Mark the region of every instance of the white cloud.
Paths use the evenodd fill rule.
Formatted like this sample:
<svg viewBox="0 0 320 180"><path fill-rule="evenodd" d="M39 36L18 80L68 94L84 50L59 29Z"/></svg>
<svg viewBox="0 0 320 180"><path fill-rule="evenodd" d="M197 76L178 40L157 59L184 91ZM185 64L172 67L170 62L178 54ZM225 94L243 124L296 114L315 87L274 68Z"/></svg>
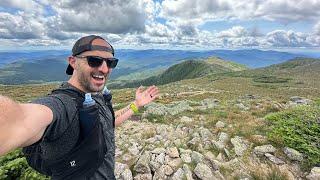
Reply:
<svg viewBox="0 0 320 180"><path fill-rule="evenodd" d="M66 0L62 2L52 0L54 10L57 12L57 23L61 25L61 29L65 31L74 32L90 32L113 33L119 34L123 33L134 32L143 32L145 28L145 23L147 18L146 5L148 5L148 1L144 0L96 0L86 1L70 0Z"/></svg>
<svg viewBox="0 0 320 180"><path fill-rule="evenodd" d="M235 26L230 29L217 33L217 37L221 38L226 37L240 37L247 36L248 34L247 30L244 28L240 26Z"/></svg>
<svg viewBox="0 0 320 180"><path fill-rule="evenodd" d="M241 1L231 0L195 0L191 1L187 0L164 0L162 3L162 7L161 16L169 19L178 21L181 20L187 20L200 19L204 21L209 20L222 20L235 19L245 20L252 19L264 19L278 21L285 23L289 23L301 20L315 20L319 18L320 12L316 7L320 7L320 1L316 0L290 0L292 1L284 0L267 0L263 1L257 0L245 0Z"/></svg>
<svg viewBox="0 0 320 180"><path fill-rule="evenodd" d="M266 38L269 44L270 43L272 46L277 47L304 47L313 46L307 41L308 35L301 33L292 31L292 30L287 31L281 30L276 30L267 34Z"/></svg>
<svg viewBox="0 0 320 180"><path fill-rule="evenodd" d="M319 36L320 36L320 20L314 27L314 33Z"/></svg>
<svg viewBox="0 0 320 180"><path fill-rule="evenodd" d="M147 25L146 26L146 33L150 35L150 36L157 37L168 37L173 35L172 31L168 29L170 28L169 27L165 25L158 23L155 22L151 23Z"/></svg>
<svg viewBox="0 0 320 180"><path fill-rule="evenodd" d="M28 12L35 13L33 12L38 12L42 13L43 12L43 8L37 1L31 0L1 0L0 3L0 7L5 7L14 8Z"/></svg>
<svg viewBox="0 0 320 180"><path fill-rule="evenodd" d="M29 39L42 38L44 35L45 28L43 26L43 22L35 17L22 12L16 15L14 15L7 13L1 13L0 11L0 38L5 39Z"/></svg>
<svg viewBox="0 0 320 180"><path fill-rule="evenodd" d="M229 0L165 0L161 2L150 0L92 0L88 1L68 0L59 1L53 0L11 0L2 0L0 3L0 41L9 45L14 44L36 46L69 45L81 36L91 34L96 34L106 38L111 44L119 47L134 48L145 47L143 48L163 47L167 48L176 47L215 48L258 47L320 47L320 12L314 7L320 7L320 0L264 0L245 0L241 1ZM264 20L279 22L286 24L298 21L318 22L309 33L302 33L291 30L277 30L264 34L257 27L247 28L236 24L229 29L224 29L219 32L204 30L200 26L209 21L229 22L248 22L248 20ZM5 12L1 12L4 8L10 8ZM46 12L49 5L50 13ZM258 24L260 29L265 26Z"/></svg>
<svg viewBox="0 0 320 180"><path fill-rule="evenodd" d="M311 20L315 20L319 18L320 14L320 11L316 8L314 7L320 7L320 1L316 0L302 0L304 1L298 0L268 0L266 1L261 1L261 4L258 5L255 16L267 19L281 21L285 23L289 23L297 21Z"/></svg>

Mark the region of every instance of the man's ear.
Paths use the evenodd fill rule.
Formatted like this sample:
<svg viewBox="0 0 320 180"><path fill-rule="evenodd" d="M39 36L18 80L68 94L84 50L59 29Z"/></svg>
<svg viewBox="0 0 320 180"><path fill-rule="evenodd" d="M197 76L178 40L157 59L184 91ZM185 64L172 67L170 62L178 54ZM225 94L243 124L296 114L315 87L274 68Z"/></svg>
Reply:
<svg viewBox="0 0 320 180"><path fill-rule="evenodd" d="M76 64L75 66L76 62L76 58L73 56L69 56L68 58L68 62L73 69L75 69L75 68Z"/></svg>

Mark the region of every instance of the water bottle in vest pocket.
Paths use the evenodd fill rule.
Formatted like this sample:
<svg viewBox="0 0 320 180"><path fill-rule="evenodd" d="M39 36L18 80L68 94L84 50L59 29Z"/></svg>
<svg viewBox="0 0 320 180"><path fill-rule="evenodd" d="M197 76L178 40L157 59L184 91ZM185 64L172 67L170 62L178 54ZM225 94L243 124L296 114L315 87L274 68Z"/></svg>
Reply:
<svg viewBox="0 0 320 180"><path fill-rule="evenodd" d="M79 117L80 123L81 135L82 139L88 136L94 127L96 122L97 122L98 116L98 109L95 102L92 98L90 93L86 93L88 94L85 94L85 100L84 100L82 108L79 109Z"/></svg>

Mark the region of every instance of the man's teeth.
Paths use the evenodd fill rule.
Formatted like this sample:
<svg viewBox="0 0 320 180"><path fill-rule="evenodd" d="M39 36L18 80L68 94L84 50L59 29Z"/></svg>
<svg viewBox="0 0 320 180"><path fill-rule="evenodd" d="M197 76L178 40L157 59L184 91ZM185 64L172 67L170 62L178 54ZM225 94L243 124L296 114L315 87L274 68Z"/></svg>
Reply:
<svg viewBox="0 0 320 180"><path fill-rule="evenodd" d="M93 75L94 79L95 78L103 79L105 77L101 75Z"/></svg>

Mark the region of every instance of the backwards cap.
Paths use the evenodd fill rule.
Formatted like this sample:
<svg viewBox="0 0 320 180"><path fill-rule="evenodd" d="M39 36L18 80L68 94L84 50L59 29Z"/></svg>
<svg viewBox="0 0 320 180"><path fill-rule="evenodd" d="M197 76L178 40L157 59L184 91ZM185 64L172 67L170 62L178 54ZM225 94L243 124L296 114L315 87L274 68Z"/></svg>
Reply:
<svg viewBox="0 0 320 180"><path fill-rule="evenodd" d="M81 38L78 40L77 40L72 49L72 56L75 56L81 54L82 52L94 50L110 52L114 57L114 50L110 43L109 44L106 40L99 36L94 35L90 35ZM96 39L101 39L107 42L110 46L110 47L103 46L97 45L92 45L93 40L95 40ZM71 75L73 74L73 69L70 64L69 64L66 70L66 74Z"/></svg>

